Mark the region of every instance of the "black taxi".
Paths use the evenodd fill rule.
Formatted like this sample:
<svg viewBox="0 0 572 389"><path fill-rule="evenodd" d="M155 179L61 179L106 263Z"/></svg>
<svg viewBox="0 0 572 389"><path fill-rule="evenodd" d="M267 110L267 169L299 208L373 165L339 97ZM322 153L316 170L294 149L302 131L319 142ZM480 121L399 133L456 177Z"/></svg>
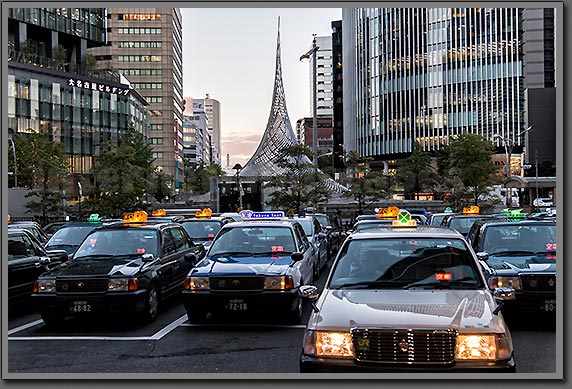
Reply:
<svg viewBox="0 0 572 389"><path fill-rule="evenodd" d="M223 225L229 222L233 222L234 220L228 217L212 216L212 210L209 208L205 208L195 212L195 217L182 219L178 222L184 228L195 243L200 243L207 249L209 248L218 232L219 232Z"/></svg>
<svg viewBox="0 0 572 389"><path fill-rule="evenodd" d="M300 285L312 282L312 273L314 261L314 251L301 225L293 220L283 220L284 212L262 212L242 211L241 215L245 221L225 224L216 237L205 258L190 271L185 281L183 299L189 322L196 323L204 321L208 313L243 313L249 315L253 313L278 314L293 322L299 322L301 318L302 304L297 292Z"/></svg>
<svg viewBox="0 0 572 389"><path fill-rule="evenodd" d="M136 313L140 319L147 322L155 320L161 302L168 297L181 292L186 275L195 263L203 257L205 252L203 246L195 244L181 226L175 223L148 223L146 211L124 214L124 223L104 226L96 228L90 232L79 246L73 258L65 263L40 276L34 285L32 296L32 305L46 324L58 324L71 315L102 314Z"/></svg>
<svg viewBox="0 0 572 389"><path fill-rule="evenodd" d="M480 260L488 279L488 284L491 289L502 286L509 286L515 289L517 298L509 303L503 306L503 313L508 314L517 312L524 313L556 313L556 255L557 251L556 236L556 222L548 220L523 220L518 222L490 222L480 221L475 223L469 233L469 241Z"/></svg>

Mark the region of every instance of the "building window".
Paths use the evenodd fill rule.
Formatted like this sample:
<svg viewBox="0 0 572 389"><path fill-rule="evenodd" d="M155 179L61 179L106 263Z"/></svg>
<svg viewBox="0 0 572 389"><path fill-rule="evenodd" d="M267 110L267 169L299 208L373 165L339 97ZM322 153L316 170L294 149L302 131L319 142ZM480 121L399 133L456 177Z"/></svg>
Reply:
<svg viewBox="0 0 572 389"><path fill-rule="evenodd" d="M151 138L151 143L155 145L162 145L163 143L163 138Z"/></svg>
<svg viewBox="0 0 572 389"><path fill-rule="evenodd" d="M161 159L165 158L163 156L163 152L153 152L153 158L156 159Z"/></svg>
<svg viewBox="0 0 572 389"><path fill-rule="evenodd" d="M131 55L129 56L125 55L125 56L120 55L119 57L118 55L118 61L123 62L161 62L162 58L161 56L153 55Z"/></svg>
<svg viewBox="0 0 572 389"><path fill-rule="evenodd" d="M126 75L137 76L141 75L142 76L159 76L163 75L163 69L119 69L118 71L122 74Z"/></svg>
<svg viewBox="0 0 572 389"><path fill-rule="evenodd" d="M128 20L147 21L161 21L162 19L162 15L160 14L119 14L118 16L118 20Z"/></svg>
<svg viewBox="0 0 572 389"><path fill-rule="evenodd" d="M129 28L125 27L123 28L118 28L118 33L121 34L161 34L163 29L159 28Z"/></svg>
<svg viewBox="0 0 572 389"><path fill-rule="evenodd" d="M153 131L162 131L163 129L163 125L161 124L151 124L150 126L150 130Z"/></svg>
<svg viewBox="0 0 572 389"><path fill-rule="evenodd" d="M133 88L138 89L161 89L163 88L162 83L132 83Z"/></svg>
<svg viewBox="0 0 572 389"><path fill-rule="evenodd" d="M150 103L162 103L163 99L162 100L162 96L146 96L145 99Z"/></svg>
<svg viewBox="0 0 572 389"><path fill-rule="evenodd" d="M161 48L162 46L162 42L160 41L149 41L145 42L133 41L119 41L118 43L118 47L121 48Z"/></svg>

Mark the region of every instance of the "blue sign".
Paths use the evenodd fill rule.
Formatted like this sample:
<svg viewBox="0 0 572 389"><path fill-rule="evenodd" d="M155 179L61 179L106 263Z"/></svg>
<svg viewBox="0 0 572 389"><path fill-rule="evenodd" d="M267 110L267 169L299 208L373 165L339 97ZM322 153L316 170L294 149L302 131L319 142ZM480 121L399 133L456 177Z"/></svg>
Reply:
<svg viewBox="0 0 572 389"><path fill-rule="evenodd" d="M272 219L283 218L284 216L284 212L282 211L266 212L255 212L248 210L244 210L239 213L242 218L245 219Z"/></svg>

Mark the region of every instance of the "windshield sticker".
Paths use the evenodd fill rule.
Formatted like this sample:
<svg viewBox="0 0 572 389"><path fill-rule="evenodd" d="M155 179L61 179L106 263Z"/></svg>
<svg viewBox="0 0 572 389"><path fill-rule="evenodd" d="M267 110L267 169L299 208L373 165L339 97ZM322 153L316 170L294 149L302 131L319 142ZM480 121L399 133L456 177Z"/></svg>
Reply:
<svg viewBox="0 0 572 389"><path fill-rule="evenodd" d="M214 234L210 233L206 236L210 239L210 238L214 238Z"/></svg>
<svg viewBox="0 0 572 389"><path fill-rule="evenodd" d="M547 243L546 246L546 250L549 251L556 251L556 243Z"/></svg>
<svg viewBox="0 0 572 389"><path fill-rule="evenodd" d="M435 275L437 280L440 281L448 281L452 279L452 274L450 273L436 273Z"/></svg>
<svg viewBox="0 0 572 389"><path fill-rule="evenodd" d="M556 260L556 255L554 254L546 254L545 257L548 260Z"/></svg>
<svg viewBox="0 0 572 389"><path fill-rule="evenodd" d="M272 246L271 249L273 253L278 252L282 252L284 251L284 247L282 246Z"/></svg>
<svg viewBox="0 0 572 389"><path fill-rule="evenodd" d="M146 248L137 248L137 254L144 254L146 250L144 249Z"/></svg>

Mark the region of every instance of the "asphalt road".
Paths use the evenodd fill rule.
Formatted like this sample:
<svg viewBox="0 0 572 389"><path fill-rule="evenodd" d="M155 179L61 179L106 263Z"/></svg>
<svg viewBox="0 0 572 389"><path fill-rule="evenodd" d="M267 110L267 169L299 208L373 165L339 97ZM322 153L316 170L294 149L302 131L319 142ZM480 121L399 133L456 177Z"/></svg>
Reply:
<svg viewBox="0 0 572 389"><path fill-rule="evenodd" d="M156 322L148 325L139 325L128 318L109 318L69 321L62 328L50 329L44 326L40 318L28 308L11 310L9 316L8 369L10 373L236 373L298 373L298 360L301 351L303 334L305 325L285 325L273 318L210 317L205 324L192 325L187 322L184 307L179 299L175 298L165 303ZM510 318L508 323L512 334L518 373L556 373L556 328L554 320L536 315L532 317ZM311 308L306 303L302 323L307 323ZM327 272L323 272L317 285L322 288Z"/></svg>

